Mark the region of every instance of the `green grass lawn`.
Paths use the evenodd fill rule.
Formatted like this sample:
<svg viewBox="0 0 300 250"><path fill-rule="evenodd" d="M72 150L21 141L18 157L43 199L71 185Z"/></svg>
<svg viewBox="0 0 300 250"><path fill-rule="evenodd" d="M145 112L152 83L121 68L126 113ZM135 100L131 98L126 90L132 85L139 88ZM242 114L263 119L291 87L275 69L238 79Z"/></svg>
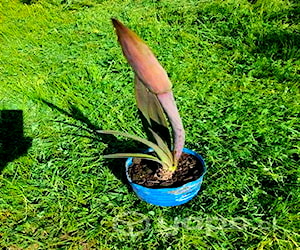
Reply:
<svg viewBox="0 0 300 250"><path fill-rule="evenodd" d="M3 134L11 140L10 144L2 143L0 165L0 249L261 249L300 249L299 183L299 140L300 6L299 1L271 0L248 1L244 0L210 0L206 1L186 0L64 0L0 0L0 120ZM208 170L200 194L186 205L172 208L156 207L140 201L124 181L124 160L105 160L100 156L106 153L138 151L144 149L132 141L119 137L100 137L90 131L94 129L113 129L145 136L139 120L133 92L133 74L122 53L111 23L110 17L117 18L140 35L153 50L168 73L174 85L174 92L187 134L186 147L197 151L205 158ZM12 115L13 122L3 122L5 115ZM17 132L11 133L13 127Z"/></svg>

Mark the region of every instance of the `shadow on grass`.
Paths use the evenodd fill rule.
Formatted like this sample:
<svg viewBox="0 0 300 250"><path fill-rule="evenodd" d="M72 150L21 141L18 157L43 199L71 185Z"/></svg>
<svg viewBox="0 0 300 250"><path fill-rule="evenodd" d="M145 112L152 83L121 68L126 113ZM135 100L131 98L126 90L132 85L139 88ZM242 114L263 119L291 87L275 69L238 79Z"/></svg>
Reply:
<svg viewBox="0 0 300 250"><path fill-rule="evenodd" d="M298 58L300 53L300 47L299 43L300 39L300 33L293 33L286 31L279 30L263 34L256 42L256 48L253 52L263 54L274 59L288 60L294 58Z"/></svg>
<svg viewBox="0 0 300 250"><path fill-rule="evenodd" d="M22 110L0 110L0 174L5 167L6 167L7 163L12 161L27 153L28 149L32 146L32 139L28 137L24 137L23 126L23 114Z"/></svg>
<svg viewBox="0 0 300 250"><path fill-rule="evenodd" d="M107 150L104 154L108 154L120 152L137 152L139 148L143 147L142 144L136 142L131 144L130 141L120 140L116 137L112 135L104 134L100 134L95 131L100 130L102 128L94 124L82 113L80 109L75 106L70 104L69 110L65 110L50 102L44 99L41 99L41 102L45 104L52 109L58 111L64 115L74 119L81 122L84 126L80 126L67 122L60 121L67 126L76 127L81 130L87 131L87 132L92 135L88 136L84 136L93 139L95 143L98 141L103 142L108 145ZM127 180L125 172L125 166L124 159L109 159L108 162L109 162L108 167L115 177L122 181L122 183L130 187ZM83 136L79 134L71 134L77 136Z"/></svg>

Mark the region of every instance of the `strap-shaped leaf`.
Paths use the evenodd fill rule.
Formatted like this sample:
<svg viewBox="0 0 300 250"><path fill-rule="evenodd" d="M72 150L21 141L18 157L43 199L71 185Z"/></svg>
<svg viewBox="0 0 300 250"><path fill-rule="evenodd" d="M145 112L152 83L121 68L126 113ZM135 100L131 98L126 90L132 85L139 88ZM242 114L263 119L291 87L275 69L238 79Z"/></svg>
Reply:
<svg viewBox="0 0 300 250"><path fill-rule="evenodd" d="M162 163L163 168L171 168L173 165L173 161L171 160L170 162L169 156L156 144L150 141L138 136L123 132L112 130L96 130L96 132L104 134L109 134L123 136L140 142L146 145L154 150L157 155L159 159Z"/></svg>
<svg viewBox="0 0 300 250"><path fill-rule="evenodd" d="M173 155L168 146L166 142L156 133L151 129L149 129L153 136L156 141L157 145L161 148L168 157L171 162L173 161Z"/></svg>
<svg viewBox="0 0 300 250"><path fill-rule="evenodd" d="M163 165L163 162L161 161L156 157L148 154L136 153L116 153L114 154L110 154L102 156L105 158L125 158L134 157L144 159L151 160L159 163L159 164Z"/></svg>

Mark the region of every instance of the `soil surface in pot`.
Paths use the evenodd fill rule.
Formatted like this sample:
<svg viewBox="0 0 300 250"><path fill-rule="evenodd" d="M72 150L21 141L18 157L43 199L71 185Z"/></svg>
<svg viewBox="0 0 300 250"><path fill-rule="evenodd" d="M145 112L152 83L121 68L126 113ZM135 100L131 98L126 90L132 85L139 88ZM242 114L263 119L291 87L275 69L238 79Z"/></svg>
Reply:
<svg viewBox="0 0 300 250"><path fill-rule="evenodd" d="M128 169L128 173L132 181L137 184L147 187L153 188L172 187L178 187L195 180L199 178L203 174L204 168L202 164L195 156L183 153L179 161L178 168L174 173L171 179L167 180L160 180L159 176L160 172L161 165L153 161L137 158L133 158L133 163Z"/></svg>

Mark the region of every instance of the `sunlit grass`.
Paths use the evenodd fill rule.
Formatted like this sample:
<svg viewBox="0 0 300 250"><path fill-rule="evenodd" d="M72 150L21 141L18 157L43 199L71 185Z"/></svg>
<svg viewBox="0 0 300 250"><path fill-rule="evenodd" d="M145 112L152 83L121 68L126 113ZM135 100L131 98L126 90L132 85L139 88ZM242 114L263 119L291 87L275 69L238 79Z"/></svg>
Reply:
<svg viewBox="0 0 300 250"><path fill-rule="evenodd" d="M170 1L106 1L94 0L60 1L56 0L10 1L3 0L0 4L0 109L23 109L25 136L32 139L32 144L27 153L6 164L0 175L0 247L14 249L194 249L297 249L299 245L299 141L299 55L299 5L298 1L259 0L252 4L247 1ZM133 94L133 74L122 54L110 21L111 16L117 18L134 30L150 45L169 74L174 86L174 92L187 134L186 146L204 155L208 169L200 194L188 204L173 208L158 208L140 201L123 181L124 161L104 161L100 154L138 150L134 142L119 138L101 138L84 130L97 128L121 130L143 136L142 126L139 122Z"/></svg>

